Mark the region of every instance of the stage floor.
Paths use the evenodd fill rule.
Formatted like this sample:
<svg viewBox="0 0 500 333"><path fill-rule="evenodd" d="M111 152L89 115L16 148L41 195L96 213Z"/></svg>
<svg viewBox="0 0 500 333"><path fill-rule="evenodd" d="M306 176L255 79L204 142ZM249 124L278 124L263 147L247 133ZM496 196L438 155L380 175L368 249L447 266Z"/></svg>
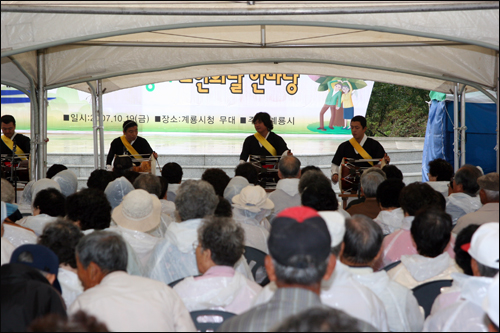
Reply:
<svg viewBox="0 0 500 333"><path fill-rule="evenodd" d="M217 154L240 154L244 139L250 134L230 134L188 133L160 133L144 132L139 135L144 137L158 154L180 155ZM340 144L350 138L349 136L301 135L284 134L282 136L293 153L297 155L332 155ZM76 132L50 131L48 135L49 141L47 147L48 153L70 153L74 154L83 153L93 153L93 137L91 132ZM386 150L423 150L424 138L377 138ZM112 140L122 134L121 132L107 132L104 134L105 140L105 150L107 151Z"/></svg>

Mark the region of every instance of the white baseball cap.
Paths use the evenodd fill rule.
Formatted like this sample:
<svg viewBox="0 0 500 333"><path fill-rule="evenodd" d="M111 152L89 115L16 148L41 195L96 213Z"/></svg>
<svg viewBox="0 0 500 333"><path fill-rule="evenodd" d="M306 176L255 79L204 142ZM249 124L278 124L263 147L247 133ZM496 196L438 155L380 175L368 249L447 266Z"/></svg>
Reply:
<svg viewBox="0 0 500 333"><path fill-rule="evenodd" d="M345 217L340 213L336 211L321 211L317 213L325 220L327 225L329 232L331 236L331 246L332 248L342 243L345 233Z"/></svg>
<svg viewBox="0 0 500 333"><path fill-rule="evenodd" d="M499 273L493 279L493 280L488 289L488 293L483 302L483 309L488 315L491 321L498 327L499 325Z"/></svg>
<svg viewBox="0 0 500 333"><path fill-rule="evenodd" d="M492 223L487 223L480 226L473 235L471 241L470 248L468 252L476 261L483 265L493 268L499 269L499 222L490 222Z"/></svg>

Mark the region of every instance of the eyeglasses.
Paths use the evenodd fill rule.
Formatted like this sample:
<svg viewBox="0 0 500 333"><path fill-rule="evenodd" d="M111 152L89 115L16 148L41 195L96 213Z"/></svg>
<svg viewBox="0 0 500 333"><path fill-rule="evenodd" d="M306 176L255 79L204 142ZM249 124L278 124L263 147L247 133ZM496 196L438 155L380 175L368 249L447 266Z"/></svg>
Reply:
<svg viewBox="0 0 500 333"><path fill-rule="evenodd" d="M196 251L197 247L198 247L199 243L200 242L196 241L194 242L193 242L192 246L194 251Z"/></svg>

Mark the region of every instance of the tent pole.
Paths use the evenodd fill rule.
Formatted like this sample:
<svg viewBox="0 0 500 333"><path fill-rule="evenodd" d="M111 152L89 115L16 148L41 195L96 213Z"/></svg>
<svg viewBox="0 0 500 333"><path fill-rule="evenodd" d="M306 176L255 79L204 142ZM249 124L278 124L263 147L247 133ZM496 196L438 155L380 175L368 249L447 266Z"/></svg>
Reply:
<svg viewBox="0 0 500 333"><path fill-rule="evenodd" d="M94 163L94 170L99 168L98 161L98 133L97 116L96 95L95 90L92 85L88 82L87 83L90 89L92 98L92 108L93 130L93 141Z"/></svg>
<svg viewBox="0 0 500 333"><path fill-rule="evenodd" d="M100 154L100 163L101 169L106 169L105 159L104 142L104 135L103 114L104 110L103 105L103 100L102 96L103 94L102 85L102 81L98 79L97 84L97 91L98 105L97 114L99 118L99 128L98 126L99 132Z"/></svg>
<svg viewBox="0 0 500 333"><path fill-rule="evenodd" d="M37 101L36 86L34 81L32 77L20 63L13 57L9 57L9 58L29 81L30 85L30 90L25 92L29 96L30 100L30 141L29 174L29 180L37 180L37 172L36 174L37 166L36 162L37 160L36 154L38 142L38 110Z"/></svg>
<svg viewBox="0 0 500 333"><path fill-rule="evenodd" d="M462 166L466 164L466 129L467 131L466 122L466 99L465 94L466 90L464 85L462 89L461 97L460 99L461 105L460 109L461 121L460 125L461 137L460 141L461 165Z"/></svg>
<svg viewBox="0 0 500 333"><path fill-rule="evenodd" d="M47 134L47 116L46 93L44 84L45 82L45 65L44 50L39 50L37 53L37 64L38 86L38 135L37 142L38 146L37 153L37 180L45 177L47 163L46 159L47 153L47 144L46 140Z"/></svg>
<svg viewBox="0 0 500 333"><path fill-rule="evenodd" d="M454 132L454 144L453 142L454 147L453 152L454 150L454 171L456 172L459 168L459 152L458 133L459 129L458 122L459 124L458 103L458 94L459 84L457 83L454 90L454 118L453 116L454 122L453 126Z"/></svg>

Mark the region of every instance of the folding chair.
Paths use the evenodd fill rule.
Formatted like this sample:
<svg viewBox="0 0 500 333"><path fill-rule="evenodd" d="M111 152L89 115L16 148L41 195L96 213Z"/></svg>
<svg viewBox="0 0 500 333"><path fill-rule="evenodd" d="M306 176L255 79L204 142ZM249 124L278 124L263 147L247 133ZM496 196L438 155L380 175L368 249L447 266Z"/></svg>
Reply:
<svg viewBox="0 0 500 333"><path fill-rule="evenodd" d="M222 323L226 320L236 315L233 313L217 310L200 310L198 311L194 311L190 312L191 317L195 325L198 332L215 332Z"/></svg>
<svg viewBox="0 0 500 333"><path fill-rule="evenodd" d="M383 270L387 271L386 272L395 267L401 263L401 261L398 261L394 262L390 264L386 265L388 266L383 267Z"/></svg>
<svg viewBox="0 0 500 333"><path fill-rule="evenodd" d="M425 317L429 316L433 303L436 298L441 292L441 288L448 287L452 285L452 280L437 280L435 281L427 282L412 289L414 295L417 300L419 305L422 306L425 312Z"/></svg>
<svg viewBox="0 0 500 333"><path fill-rule="evenodd" d="M260 268L260 272L265 272L265 261L266 253L252 247L245 246L245 251L244 255L247 261L248 265L252 267L252 274L256 282L263 286L267 285L270 282L266 274L265 278L259 277L257 276L257 272ZM254 261L253 268L251 265Z"/></svg>

